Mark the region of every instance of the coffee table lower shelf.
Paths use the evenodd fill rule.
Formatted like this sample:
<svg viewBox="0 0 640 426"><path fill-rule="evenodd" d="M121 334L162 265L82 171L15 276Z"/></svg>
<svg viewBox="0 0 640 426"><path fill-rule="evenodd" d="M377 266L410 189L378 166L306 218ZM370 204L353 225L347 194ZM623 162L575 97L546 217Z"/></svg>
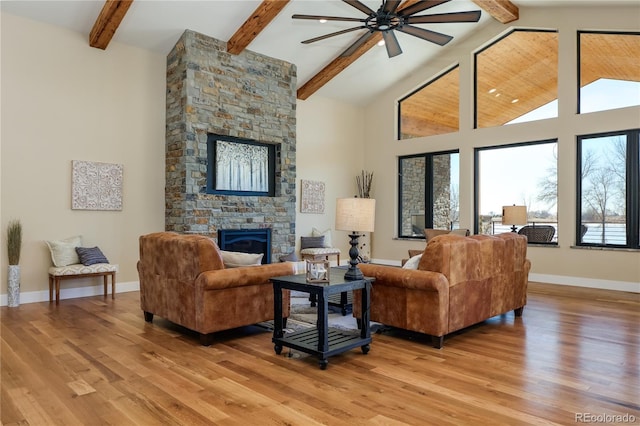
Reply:
<svg viewBox="0 0 640 426"><path fill-rule="evenodd" d="M328 362L326 358L361 346L362 353L367 354L370 348L371 337L363 338L359 332L353 332L331 328L327 330L328 349L324 351L318 349L319 335L317 328L311 328L288 334L282 337L272 339L274 344L274 349L277 354L280 354L283 346L291 348L306 353L317 356L319 359L321 369L325 369Z"/></svg>

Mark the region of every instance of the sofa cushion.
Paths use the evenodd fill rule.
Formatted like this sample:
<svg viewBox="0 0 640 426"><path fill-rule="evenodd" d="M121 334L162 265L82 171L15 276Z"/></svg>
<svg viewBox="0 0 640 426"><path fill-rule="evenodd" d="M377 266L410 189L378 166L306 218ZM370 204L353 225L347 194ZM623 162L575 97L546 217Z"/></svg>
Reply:
<svg viewBox="0 0 640 426"><path fill-rule="evenodd" d="M252 266L261 265L264 254L260 253L260 254L237 252L225 251L221 250L220 252L222 257L225 268L233 268L247 266Z"/></svg>
<svg viewBox="0 0 640 426"><path fill-rule="evenodd" d="M55 267L62 267L80 263L75 247L81 246L82 242L82 236L74 236L58 241L45 241L50 251L52 261Z"/></svg>
<svg viewBox="0 0 640 426"><path fill-rule="evenodd" d="M418 269L418 266L422 257L422 253L419 254L410 258L402 267L405 269Z"/></svg>
<svg viewBox="0 0 640 426"><path fill-rule="evenodd" d="M76 247L75 249L78 255L79 262L86 266L95 265L93 264L109 263L106 257L98 247L87 248L83 247Z"/></svg>
<svg viewBox="0 0 640 426"><path fill-rule="evenodd" d="M312 237L319 237L323 236L324 238L324 243L322 247L328 248L332 248L332 244L331 229L327 229L324 231L319 231L316 227L312 228Z"/></svg>
<svg viewBox="0 0 640 426"><path fill-rule="evenodd" d="M318 237L301 237L301 249L314 248L321 248L325 247L324 244L325 238L324 236L320 236Z"/></svg>

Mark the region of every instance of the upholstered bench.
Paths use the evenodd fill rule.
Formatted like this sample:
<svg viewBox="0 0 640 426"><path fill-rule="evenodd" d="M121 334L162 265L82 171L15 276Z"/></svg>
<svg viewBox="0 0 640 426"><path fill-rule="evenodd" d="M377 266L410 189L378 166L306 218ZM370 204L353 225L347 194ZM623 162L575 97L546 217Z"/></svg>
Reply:
<svg viewBox="0 0 640 426"><path fill-rule="evenodd" d="M303 260L329 260L329 256L337 256L337 265L341 264L340 263L340 257L341 251L337 248L331 248L324 247L320 248L306 248L301 250L300 253Z"/></svg>
<svg viewBox="0 0 640 426"><path fill-rule="evenodd" d="M61 267L51 266L48 271L49 275L49 295L50 303L53 299L53 288L55 284L55 300L58 305L60 297L60 282L63 280L102 276L104 280L104 296L107 297L108 291L108 277L111 276L112 292L112 298L115 298L116 273L119 266L107 263L99 263L87 266L80 264L73 264Z"/></svg>

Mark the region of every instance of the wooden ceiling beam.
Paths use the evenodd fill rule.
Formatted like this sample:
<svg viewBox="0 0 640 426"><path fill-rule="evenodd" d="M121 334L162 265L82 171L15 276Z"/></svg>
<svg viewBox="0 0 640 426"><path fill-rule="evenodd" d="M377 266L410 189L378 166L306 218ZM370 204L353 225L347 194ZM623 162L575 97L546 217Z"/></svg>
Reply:
<svg viewBox="0 0 640 426"><path fill-rule="evenodd" d="M290 0L264 0L256 9L253 13L234 34L227 43L227 52L236 55L242 52L258 35L282 10Z"/></svg>
<svg viewBox="0 0 640 426"><path fill-rule="evenodd" d="M352 54L346 57L339 56L322 69L320 72L311 78L301 87L297 91L297 98L301 100L305 100L327 83L374 46L383 38L381 32L376 32ZM397 10L401 10L418 2L420 0L406 0Z"/></svg>
<svg viewBox="0 0 640 426"><path fill-rule="evenodd" d="M471 0L492 16L496 20L504 24L514 21L519 19L519 8L508 0Z"/></svg>
<svg viewBox="0 0 640 426"><path fill-rule="evenodd" d="M106 49L127 12L133 1L134 0L107 0L104 5L90 33L89 40L90 46L104 50Z"/></svg>

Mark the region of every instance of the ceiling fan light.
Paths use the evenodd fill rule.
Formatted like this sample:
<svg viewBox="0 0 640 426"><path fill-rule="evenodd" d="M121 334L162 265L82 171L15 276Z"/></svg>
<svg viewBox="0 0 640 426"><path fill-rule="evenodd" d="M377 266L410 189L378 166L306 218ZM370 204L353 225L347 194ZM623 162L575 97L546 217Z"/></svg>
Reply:
<svg viewBox="0 0 640 426"><path fill-rule="evenodd" d="M325 19L321 19L318 21L322 24L326 23L328 21Z"/></svg>
<svg viewBox="0 0 640 426"><path fill-rule="evenodd" d="M385 44L385 42L383 38L382 40L378 41L377 45L380 46L384 46Z"/></svg>

